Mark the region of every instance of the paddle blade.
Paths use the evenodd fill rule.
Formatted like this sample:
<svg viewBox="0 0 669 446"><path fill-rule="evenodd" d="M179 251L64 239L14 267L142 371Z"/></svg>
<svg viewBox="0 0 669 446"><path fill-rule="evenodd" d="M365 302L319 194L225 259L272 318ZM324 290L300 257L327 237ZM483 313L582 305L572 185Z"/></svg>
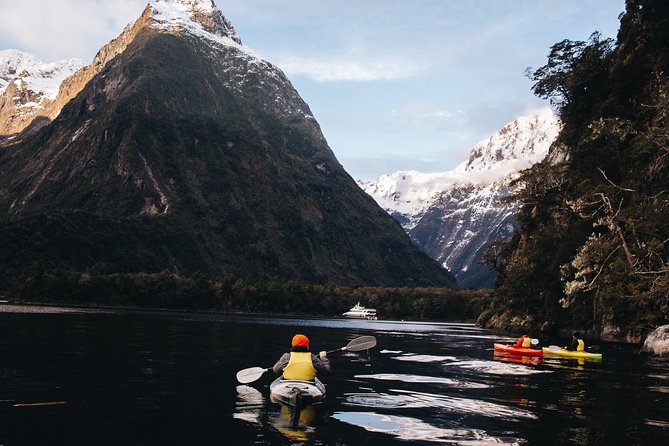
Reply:
<svg viewBox="0 0 669 446"><path fill-rule="evenodd" d="M363 336L352 340L344 347L341 349L348 351L359 351L368 349L376 346L376 341L375 337L371 336Z"/></svg>
<svg viewBox="0 0 669 446"><path fill-rule="evenodd" d="M253 382L260 378L265 372L270 369L259 367L253 367L245 369L239 371L236 375L238 382L244 384Z"/></svg>

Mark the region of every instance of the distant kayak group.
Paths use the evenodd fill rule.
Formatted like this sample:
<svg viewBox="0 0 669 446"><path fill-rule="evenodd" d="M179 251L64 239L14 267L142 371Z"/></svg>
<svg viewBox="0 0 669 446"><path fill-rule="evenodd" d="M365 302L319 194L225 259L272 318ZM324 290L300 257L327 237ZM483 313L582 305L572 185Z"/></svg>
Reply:
<svg viewBox="0 0 669 446"><path fill-rule="evenodd" d="M311 353L308 338L301 334L297 334L292 338L290 351L282 355L273 367L253 367L241 370L236 375L239 384L247 384L256 381L267 372L271 371L279 375L270 385L270 400L291 409L290 425L293 429L297 427L301 410L311 405L319 403L325 398L326 389L323 383L317 378L317 374L326 374L330 372L330 364L327 355L339 351L357 352L367 350L376 346L376 339L372 336L364 336L353 339L345 346L331 351L322 351L317 354ZM578 333L574 333L570 348L553 345L541 348L538 340L523 334L515 344L494 343L494 353L508 356L538 358L548 355L576 358L601 359L603 354L586 351L585 344Z"/></svg>
<svg viewBox="0 0 669 446"><path fill-rule="evenodd" d="M517 356L540 357L546 355L572 358L595 359L602 359L602 354L597 352L587 351L584 342L579 333L575 332L572 338L572 343L570 347L560 347L556 345L551 345L547 347L538 347L539 341L535 338L531 338L526 335L521 336L515 344L508 344L494 343L494 351L501 354Z"/></svg>

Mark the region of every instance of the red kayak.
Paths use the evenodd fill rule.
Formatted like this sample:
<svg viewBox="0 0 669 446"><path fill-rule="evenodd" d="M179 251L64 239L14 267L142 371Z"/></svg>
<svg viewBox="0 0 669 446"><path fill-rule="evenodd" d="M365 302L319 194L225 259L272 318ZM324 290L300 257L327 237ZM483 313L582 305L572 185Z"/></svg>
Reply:
<svg viewBox="0 0 669 446"><path fill-rule="evenodd" d="M538 349L522 347L516 347L509 345L494 343L494 351L502 353L512 355L525 356L542 357L542 350Z"/></svg>

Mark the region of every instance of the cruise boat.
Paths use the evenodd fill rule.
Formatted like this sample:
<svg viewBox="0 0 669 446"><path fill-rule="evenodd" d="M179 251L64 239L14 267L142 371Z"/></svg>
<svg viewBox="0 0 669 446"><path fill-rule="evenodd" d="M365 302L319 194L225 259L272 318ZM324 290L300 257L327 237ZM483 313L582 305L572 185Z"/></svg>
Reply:
<svg viewBox="0 0 669 446"><path fill-rule="evenodd" d="M354 306L348 311L342 314L344 317L351 318L377 320L376 309L367 308L363 306L358 303Z"/></svg>

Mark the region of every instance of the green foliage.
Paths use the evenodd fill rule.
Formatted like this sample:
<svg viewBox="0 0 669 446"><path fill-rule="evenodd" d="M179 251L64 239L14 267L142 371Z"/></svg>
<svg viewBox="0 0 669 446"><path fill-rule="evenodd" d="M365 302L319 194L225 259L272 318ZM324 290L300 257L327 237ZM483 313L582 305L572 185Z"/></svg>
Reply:
<svg viewBox="0 0 669 446"><path fill-rule="evenodd" d="M520 323L557 328L576 327L632 340L669 319L669 174L669 77L669 3L656 0L628 0L626 13L621 17L621 29L615 46L595 33L587 42L563 41L552 47L547 65L531 73L535 93L550 100L559 110L563 128L547 160L524 172L519 180L524 186L517 196L521 204L518 218L522 234L504 244L493 257L501 272L491 305L485 314L488 324L508 326Z"/></svg>
<svg viewBox="0 0 669 446"><path fill-rule="evenodd" d="M59 269L46 270L36 263L25 271L25 275L8 292L7 297L19 302L42 302L70 304L144 307L236 313L291 314L332 317L340 315L357 302L364 302L367 306L376 308L379 315L384 319L435 320L450 321L473 321L488 304L489 290L468 290L449 288L400 288L354 287L309 284L292 281L282 281L276 278L260 282L254 282L230 275L210 277L198 272L185 276L165 271L153 274L139 273L108 273L98 266L85 271Z"/></svg>

